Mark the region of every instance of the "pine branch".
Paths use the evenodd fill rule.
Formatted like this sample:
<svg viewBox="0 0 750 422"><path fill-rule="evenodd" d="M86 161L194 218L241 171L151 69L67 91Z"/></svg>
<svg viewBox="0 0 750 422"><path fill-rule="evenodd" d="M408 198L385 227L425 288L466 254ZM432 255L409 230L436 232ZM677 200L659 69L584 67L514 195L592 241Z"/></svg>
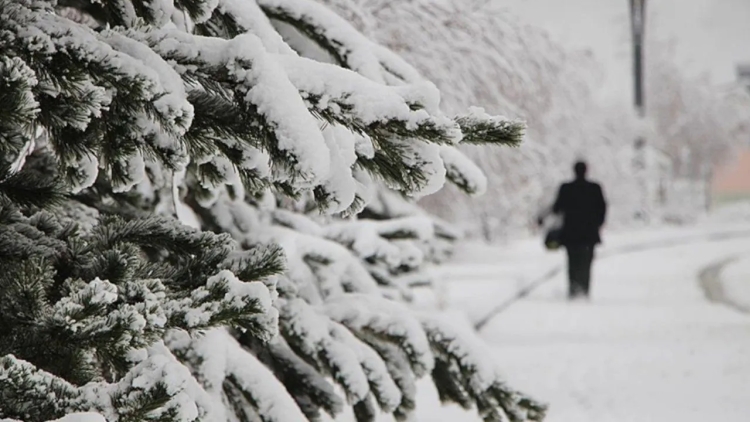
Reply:
<svg viewBox="0 0 750 422"><path fill-rule="evenodd" d="M31 129L40 111L38 102L34 98L32 89L38 83L32 70L19 58L0 56L0 157L4 162L0 162L0 166L10 165L4 161L9 157L15 157L21 150L23 145L31 139ZM0 8L3 7L4 2L0 2ZM0 38L0 43L6 41Z"/></svg>
<svg viewBox="0 0 750 422"><path fill-rule="evenodd" d="M124 242L132 243L144 248L160 248L181 255L197 255L215 262L224 260L231 250L231 238L225 234L216 234L208 232L201 232L185 226L174 220L161 217L156 217L127 221L115 216L104 217L102 222L92 234L93 246L106 248Z"/></svg>
<svg viewBox="0 0 750 422"><path fill-rule="evenodd" d="M374 422L377 416L377 409L371 396L369 396L354 404L353 409L354 414L357 422Z"/></svg>
<svg viewBox="0 0 750 422"><path fill-rule="evenodd" d="M211 14L210 18L197 24L195 28L195 32L197 35L217 37L219 38L230 39L245 33L250 32L250 28L241 25L232 13L225 13L220 10L216 10Z"/></svg>
<svg viewBox="0 0 750 422"><path fill-rule="evenodd" d="M211 90L191 90L188 97L195 110L195 117L189 130L184 137L188 147L188 151L191 157L200 158L214 154L216 146L225 145L229 139L236 140L255 148L264 148L267 142L264 138L265 134L260 130L255 122L255 116L251 116L244 113L239 104L235 102L229 93L224 94ZM233 162L237 163L236 158Z"/></svg>
<svg viewBox="0 0 750 422"><path fill-rule="evenodd" d="M338 396L333 387L323 375L293 352L282 338L278 338L267 344L261 344L253 338L245 335L240 335L240 342L253 350L261 361L273 371L275 375L284 385L306 415L311 420L319 420L321 409L334 418L342 412L344 403Z"/></svg>
<svg viewBox="0 0 750 422"><path fill-rule="evenodd" d="M353 331L357 336L371 347L383 358L391 377L398 387L401 393L401 401L397 407L393 410L393 415L397 421L405 421L410 419L416 407L416 379L412 371L407 353L395 343L382 338L375 333L369 333L361 331Z"/></svg>
<svg viewBox="0 0 750 422"><path fill-rule="evenodd" d="M478 145L482 145L486 144L516 146L520 145L523 138L526 127L525 123L518 121L514 121L499 117L490 116L479 109L477 109L469 114L457 117L455 120L459 125L463 134L462 143Z"/></svg>
<svg viewBox="0 0 750 422"><path fill-rule="evenodd" d="M228 129L220 127L227 117L240 116L230 127L234 133L243 132L239 139L259 147L269 154L274 174L284 178L277 178L276 182L304 183L313 178L321 163L301 159L302 152L311 153L315 145L322 146L324 142L313 118L306 112L301 99L288 80L271 73L279 70L266 53L260 49L257 39L247 35L230 40L212 39L211 43L198 43L193 36L176 31L152 29L143 33L128 32L128 36L138 39L147 44L166 60L177 62L184 81L195 81L206 85L213 95L224 95L225 99L213 99L218 103L236 100L237 110L219 120L210 116L197 129L206 131L208 123L215 134ZM269 113L268 107L275 98L248 94L260 81L265 80L286 98L286 114L292 113L299 118L293 125L286 115L282 116L277 113ZM307 131L306 139L299 138L302 127ZM215 57L217 49L224 51L218 62ZM279 133L285 133L284 139L278 137Z"/></svg>
<svg viewBox="0 0 750 422"><path fill-rule="evenodd" d="M332 298L327 301L325 308L326 315L345 326L362 338L372 336L396 345L406 354L413 373L418 377L426 374L431 370L433 363L433 357L423 331L415 317L413 317L403 304L370 295L360 294L348 294Z"/></svg>
<svg viewBox="0 0 750 422"><path fill-rule="evenodd" d="M64 167L76 167L79 160L94 156L112 173L116 185L128 185L132 175L122 166L122 160L137 153L158 157L166 167L177 168L184 159L178 135L186 122L180 116L185 110L155 106L167 92L158 79L150 72L132 72L145 66L138 59L114 50L110 44L116 34L110 32L103 36L73 22L55 15L38 4L24 0L8 3L8 15L14 19L0 21L0 27L19 34L45 33L48 37L19 36L12 45L13 54L21 58L33 71L39 82L33 90L35 99L40 103L39 123L49 135L49 140ZM142 131L145 121L152 123L153 131Z"/></svg>
<svg viewBox="0 0 750 422"><path fill-rule="evenodd" d="M39 369L30 364L11 355L0 356L0 401L3 405L0 409L0 417L29 421L43 421L58 418L75 409L80 399L80 394L77 388L69 383Z"/></svg>
<svg viewBox="0 0 750 422"><path fill-rule="evenodd" d="M350 102L347 95L340 98L327 98L326 107L321 107L321 95L304 92L300 94L306 99L310 113L332 124L339 124L356 133L368 135L372 139L384 142L392 138L397 138L442 144L454 143L454 126L442 126L433 120L426 120L419 122L415 125L411 122L396 118L388 119L367 123L358 115L356 103ZM389 88L383 86L384 90Z"/></svg>
<svg viewBox="0 0 750 422"><path fill-rule="evenodd" d="M301 13L293 7L282 2L264 2L260 1L259 4L264 12L269 18L290 24L304 34L327 52L335 60L336 64L342 67L349 68L348 62L348 58L351 52L343 42L329 36L327 28L315 20L312 16Z"/></svg>
<svg viewBox="0 0 750 422"><path fill-rule="evenodd" d="M337 65L351 69L374 81L384 82L388 79L394 79L402 82L413 82L421 79L417 71L393 53L367 39L348 22L327 8L317 3L310 1L261 0L257 2L268 17L291 25L327 52ZM331 25L337 29L331 30Z"/></svg>
<svg viewBox="0 0 750 422"><path fill-rule="evenodd" d="M440 152L446 171L446 178L457 186L461 190L470 195L480 195L485 192L488 184L487 178L478 166L461 152L458 148L451 146L441 146Z"/></svg>
<svg viewBox="0 0 750 422"><path fill-rule="evenodd" d="M188 16L195 22L203 22L207 17L217 13L215 9L216 3L210 0L174 0L175 6L180 10L187 12Z"/></svg>
<svg viewBox="0 0 750 422"><path fill-rule="evenodd" d="M405 158L409 155L409 149L405 145L391 142L383 142L381 148L376 151L373 157L358 157L357 164L370 173L384 181L387 186L407 192L416 192L426 185L428 179L426 175L419 166L412 164L408 164L404 165Z"/></svg>
<svg viewBox="0 0 750 422"><path fill-rule="evenodd" d="M46 300L47 290L52 283L54 272L53 268L44 258L34 257L26 260L3 260L4 271L0 275L0 313L2 317L1 330L4 336L8 334L9 327L20 325L30 325L35 323L37 318L49 312L49 306ZM13 352L12 342L5 342L0 348L0 355Z"/></svg>
<svg viewBox="0 0 750 422"><path fill-rule="evenodd" d="M0 205L14 204L15 206L26 207L31 207L48 208L61 205L66 196L66 190L60 180L55 175L44 175L36 171L29 169L23 169L19 172L10 174L8 167L4 169L0 169Z"/></svg>
<svg viewBox="0 0 750 422"><path fill-rule="evenodd" d="M277 245L255 245L249 249L236 253L230 255L221 267L231 270L234 273L241 279L246 281L261 280L270 276L283 273L286 268L286 259L282 248Z"/></svg>
<svg viewBox="0 0 750 422"><path fill-rule="evenodd" d="M372 138L383 140L391 138L412 139L441 144L452 144L460 139L459 127L455 122L443 116L436 110L434 86L426 84L404 87L390 87L371 80L350 70L300 57L281 55L277 57L290 80L304 98L311 113L331 123L338 123L356 133L365 133ZM315 75L315 80L308 77L311 73Z"/></svg>
<svg viewBox="0 0 750 422"><path fill-rule="evenodd" d="M409 310L382 297L408 297L409 285L432 256L433 224L399 219L326 233L332 219L318 225L292 219L283 227L269 221L270 208L358 213L375 185L368 171L392 188L412 194L437 189L445 174L469 192L481 191L481 182L466 163L448 159L440 151L459 142L516 145L522 136L522 125L476 112L452 120L441 114L437 89L389 51L376 45L323 6L310 0L122 0L103 2L88 0L0 0L0 193L0 352L28 360L28 379L0 386L0 398L17 399L12 417L29 418L21 412L38 401L44 414L30 415L37 422L85 407L122 421L214 419L201 399L221 395L228 417L243 421L301 420L340 412L344 405L327 378L342 387L358 421L374 420L379 410L402 420L414 413L416 377L432 373L442 397L476 406L486 420L542 418L544 408L498 382L482 383L483 363L449 330L418 321ZM289 23L332 54L339 67L296 56L267 18ZM75 194L67 203L88 203L104 216L95 224L90 214L77 225L75 212L53 209L54 215L33 210L61 203L68 188ZM198 224L233 235L197 231L163 216L183 201L200 217ZM61 11L55 4L93 17L101 24L95 31ZM59 408L37 393L46 389L72 397ZM163 339L178 351L181 363L159 342ZM36 153L18 155L37 141ZM204 330L209 342L194 336ZM239 344L226 327L244 342Z"/></svg>
<svg viewBox="0 0 750 422"><path fill-rule="evenodd" d="M467 333L460 333L442 319L423 318L423 324L432 348L435 352L435 365L432 374L442 402L454 402L467 409L476 406L485 422L503 422L508 420L512 422L540 422L545 416L545 406L505 386L495 373L494 363L471 351L477 347L476 339L472 339Z"/></svg>

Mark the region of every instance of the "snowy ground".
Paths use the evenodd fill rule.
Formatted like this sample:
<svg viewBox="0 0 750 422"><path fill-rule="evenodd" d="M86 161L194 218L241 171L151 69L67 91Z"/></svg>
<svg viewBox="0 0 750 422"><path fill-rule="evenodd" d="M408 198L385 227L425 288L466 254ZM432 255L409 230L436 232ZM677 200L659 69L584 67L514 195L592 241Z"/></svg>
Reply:
<svg viewBox="0 0 750 422"><path fill-rule="evenodd" d="M746 253L736 259L731 261L723 270L720 275L724 290L724 294L733 299L734 303L742 309L750 311L750 251L746 251Z"/></svg>
<svg viewBox="0 0 750 422"><path fill-rule="evenodd" d="M750 316L730 307L707 301L697 276L702 270L730 257L750 257L750 224L727 224L718 219L690 228L670 228L609 235L594 269L592 301L585 303L569 303L565 300L566 280L561 273L496 317L481 332L510 384L550 404L548 422L595 422L698 421L745 422L750 420ZM468 322L477 320L499 303L513 296L517 289L563 263L564 253L545 253L536 238L501 246L467 245L459 251L453 264L446 269L444 283L436 295L423 296L421 306L437 305ZM422 386L419 421L473 421L479 418L456 407L438 407L435 393L425 382ZM750 263L742 258L721 271L734 284L724 293L749 294L746 299L750 304L750 288L742 284L743 276L750 285ZM743 233L749 237L720 240L715 233ZM624 252L634 245L651 248L638 252Z"/></svg>

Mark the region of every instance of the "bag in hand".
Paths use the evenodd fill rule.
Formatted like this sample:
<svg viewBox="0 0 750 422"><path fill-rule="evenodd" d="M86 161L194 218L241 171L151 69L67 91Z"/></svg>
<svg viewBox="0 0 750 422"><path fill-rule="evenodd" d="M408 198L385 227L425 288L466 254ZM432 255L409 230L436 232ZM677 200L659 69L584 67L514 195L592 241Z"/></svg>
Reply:
<svg viewBox="0 0 750 422"><path fill-rule="evenodd" d="M559 227L552 227L547 230L545 237L544 242L545 247L549 250L557 250L562 246L561 241L562 229Z"/></svg>

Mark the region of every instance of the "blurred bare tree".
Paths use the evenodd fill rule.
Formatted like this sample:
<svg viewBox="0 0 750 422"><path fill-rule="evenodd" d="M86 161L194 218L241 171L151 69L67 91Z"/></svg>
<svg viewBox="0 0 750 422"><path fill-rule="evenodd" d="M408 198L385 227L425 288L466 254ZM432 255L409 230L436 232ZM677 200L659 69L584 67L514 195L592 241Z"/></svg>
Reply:
<svg viewBox="0 0 750 422"><path fill-rule="evenodd" d="M693 196L699 196L702 205L710 206L709 187L714 170L726 160L739 147L747 147L750 140L750 97L744 88L738 84L719 86L713 83L707 75L689 76L678 66L674 53L674 42L655 42L649 44L651 58L648 73L648 101L653 133L652 137L658 148L668 156L672 166L671 178L675 190L692 188ZM672 192L675 199L680 200L680 192Z"/></svg>

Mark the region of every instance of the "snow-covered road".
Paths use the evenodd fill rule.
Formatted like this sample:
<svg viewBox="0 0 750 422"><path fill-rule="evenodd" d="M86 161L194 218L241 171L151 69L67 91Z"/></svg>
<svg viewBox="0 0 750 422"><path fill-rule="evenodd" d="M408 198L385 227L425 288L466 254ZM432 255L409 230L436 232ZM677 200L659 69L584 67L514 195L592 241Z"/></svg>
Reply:
<svg viewBox="0 0 750 422"><path fill-rule="evenodd" d="M678 246L610 256L596 262L594 270L592 300L586 303L569 303L565 300L566 280L561 273L490 321L481 333L490 346L510 384L550 404L548 422L647 422L696 421L746 422L750 420L750 316L727 306L707 301L698 278L701 270L729 256L750 256L750 238L719 241L690 241ZM458 262L447 271L442 295L453 312L462 312L475 320L522 285L562 261L562 254L544 254L535 244L523 243L511 247L491 249L475 245L458 255ZM455 408L440 409L430 405L420 416L420 421L479 420ZM613 239L614 246L631 243L637 234ZM674 233L651 236L655 239L671 236L676 239L688 233ZM422 394L425 404L435 398L428 390Z"/></svg>

